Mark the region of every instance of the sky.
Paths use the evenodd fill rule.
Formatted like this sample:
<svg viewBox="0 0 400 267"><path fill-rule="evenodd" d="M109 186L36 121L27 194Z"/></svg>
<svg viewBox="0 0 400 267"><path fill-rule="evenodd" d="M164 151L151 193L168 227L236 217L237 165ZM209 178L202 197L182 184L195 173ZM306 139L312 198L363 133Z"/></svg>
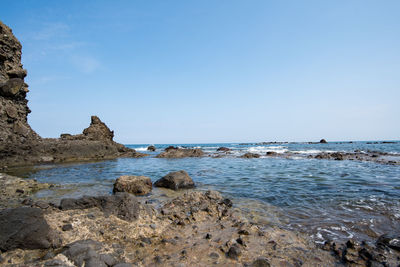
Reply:
<svg viewBox="0 0 400 267"><path fill-rule="evenodd" d="M142 1L26 1L2 0L0 20L11 27L23 46L22 62L29 73L25 80L29 85L29 106L32 111L28 118L31 127L43 137L58 137L60 133L79 133L90 124L90 115L98 115L115 133L115 140L127 144L287 141L350 140L400 140L400 1L339 0L335 1L260 0Z"/></svg>

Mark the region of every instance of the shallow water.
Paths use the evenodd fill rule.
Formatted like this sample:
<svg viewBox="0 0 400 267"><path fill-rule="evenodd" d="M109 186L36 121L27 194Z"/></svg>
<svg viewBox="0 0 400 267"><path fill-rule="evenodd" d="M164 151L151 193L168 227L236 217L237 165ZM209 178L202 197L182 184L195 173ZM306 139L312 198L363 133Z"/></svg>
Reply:
<svg viewBox="0 0 400 267"><path fill-rule="evenodd" d="M365 142L321 144L268 144L264 145L214 144L191 144L185 146L200 147L209 152L215 152L220 145L234 149L231 157L217 158L205 157L201 158L161 159L150 157L134 159L126 158L109 161L69 165L42 166L27 170L19 170L17 174L24 177L35 178L40 181L61 184L55 190L39 192L37 196L51 200L55 200L65 197L77 197L84 194L93 195L111 193L113 181L120 175L147 175L154 181L171 171L185 169L197 184L200 190L215 189L232 198L236 206L246 212L252 219L267 224L277 224L283 227L307 233L318 243L326 239L343 240L353 238L372 242L379 235L385 233L400 233L400 166L386 165L370 162L323 160L300 158L271 158L245 159L233 157L248 152L264 153L268 151L284 152L289 151L296 151L301 154L310 154L325 151L379 151L400 154L400 143L388 144L368 144ZM144 150L148 145L133 145L139 151ZM169 145L156 145L158 149ZM156 188L154 194L162 194Z"/></svg>

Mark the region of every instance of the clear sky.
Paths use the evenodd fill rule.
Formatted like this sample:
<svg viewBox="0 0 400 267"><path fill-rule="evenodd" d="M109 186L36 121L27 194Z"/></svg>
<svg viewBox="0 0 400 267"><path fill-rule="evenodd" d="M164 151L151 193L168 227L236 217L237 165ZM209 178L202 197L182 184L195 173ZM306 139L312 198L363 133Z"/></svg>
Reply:
<svg viewBox="0 0 400 267"><path fill-rule="evenodd" d="M26 1L2 0L0 20L10 26L23 45L23 63L28 72L26 82L30 85L29 104L32 112L29 116L30 125L43 137L57 137L61 133L79 133L90 123L90 115L97 114L115 133L115 140L124 143L168 143L286 141L349 140L400 140L400 1L337 0L333 1L204 0L200 1Z"/></svg>

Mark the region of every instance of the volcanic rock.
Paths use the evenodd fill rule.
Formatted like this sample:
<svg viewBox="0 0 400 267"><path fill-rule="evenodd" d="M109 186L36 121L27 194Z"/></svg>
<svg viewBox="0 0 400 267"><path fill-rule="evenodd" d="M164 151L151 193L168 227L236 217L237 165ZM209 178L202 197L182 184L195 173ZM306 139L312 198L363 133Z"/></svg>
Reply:
<svg viewBox="0 0 400 267"><path fill-rule="evenodd" d="M173 147L169 147L165 149L166 150L158 155L157 154L157 158L175 158L194 157L200 157L204 155L204 154L203 150L199 149L178 148Z"/></svg>
<svg viewBox="0 0 400 267"><path fill-rule="evenodd" d="M154 152L155 150L156 152L156 147L152 145L151 145L149 146L148 146L147 150L150 151Z"/></svg>
<svg viewBox="0 0 400 267"><path fill-rule="evenodd" d="M125 175L118 178L117 178L114 184L114 187L113 192L126 192L131 193L137 195L145 195L151 192L152 190L152 183L150 178L145 176L133 176Z"/></svg>
<svg viewBox="0 0 400 267"><path fill-rule="evenodd" d="M170 189L175 190L187 188L194 188L195 186L194 182L193 181L186 171L180 170L182 171L172 172L170 173L158 180L154 183L154 186L159 187L169 188Z"/></svg>
<svg viewBox="0 0 400 267"><path fill-rule="evenodd" d="M61 241L57 232L50 228L43 216L43 213L41 209L28 207L20 207L17 208L0 211L0 249L3 251L19 248L24 249L47 249L52 247L54 248L61 245Z"/></svg>

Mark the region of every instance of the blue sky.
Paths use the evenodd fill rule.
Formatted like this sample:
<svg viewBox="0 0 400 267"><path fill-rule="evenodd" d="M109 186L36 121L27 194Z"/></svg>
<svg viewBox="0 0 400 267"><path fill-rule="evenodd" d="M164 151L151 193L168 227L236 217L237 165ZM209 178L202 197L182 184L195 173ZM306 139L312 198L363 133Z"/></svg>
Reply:
<svg viewBox="0 0 400 267"><path fill-rule="evenodd" d="M43 137L57 137L61 133L79 133L90 123L90 115L96 114L115 131L115 140L124 143L172 143L274 141L314 141L324 138L328 140L400 140L400 1L339 0L335 1L227 1L19 1L3 0L0 12L0 20L10 26L23 45L23 63L28 72L26 82L30 85L29 104L32 112L29 116L30 125Z"/></svg>

